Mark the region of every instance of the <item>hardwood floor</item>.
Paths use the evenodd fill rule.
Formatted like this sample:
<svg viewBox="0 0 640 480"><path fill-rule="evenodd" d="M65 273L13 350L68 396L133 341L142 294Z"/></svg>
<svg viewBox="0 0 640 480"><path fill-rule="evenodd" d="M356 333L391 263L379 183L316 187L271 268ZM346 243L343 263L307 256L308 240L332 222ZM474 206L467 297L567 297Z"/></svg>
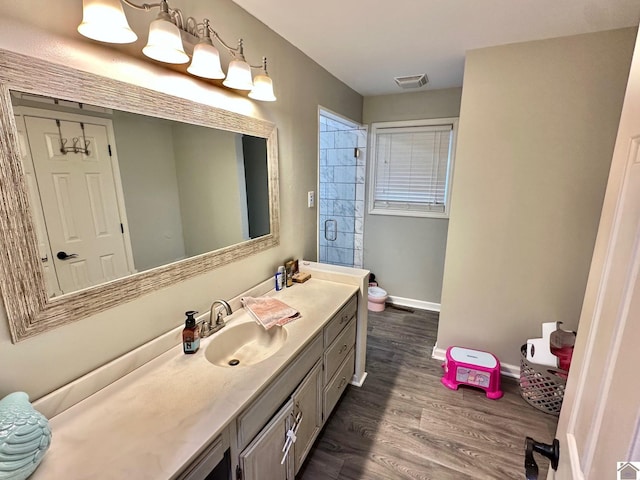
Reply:
<svg viewBox="0 0 640 480"><path fill-rule="evenodd" d="M430 358L436 338L438 314L432 312L405 310L388 306L384 313L369 313L367 368L368 376L362 388L350 386L322 431L296 480L370 480L431 479L435 480L524 479L524 442L527 435L549 444L555 435L557 419L530 406L520 397L516 380L502 377L502 385L505 395L499 400L488 400L482 390L462 387L457 391L448 390L439 382L442 374L441 362ZM548 460L535 456L540 469L539 479L546 479Z"/></svg>

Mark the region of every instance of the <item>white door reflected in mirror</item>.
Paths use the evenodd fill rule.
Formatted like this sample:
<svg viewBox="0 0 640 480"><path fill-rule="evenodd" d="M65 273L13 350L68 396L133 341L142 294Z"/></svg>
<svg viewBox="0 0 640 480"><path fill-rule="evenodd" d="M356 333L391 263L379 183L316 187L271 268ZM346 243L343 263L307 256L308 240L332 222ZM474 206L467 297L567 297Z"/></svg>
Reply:
<svg viewBox="0 0 640 480"><path fill-rule="evenodd" d="M125 204L118 194L119 177L114 175L113 171L106 126L82 122L66 121L25 115L24 120L37 183L36 188L40 203L32 206L35 210L41 208L45 224L44 228L52 254L50 261L52 286L48 293L52 297L56 292L54 276L62 293L68 293L112 280L132 273L133 267L128 236L124 236L126 219L121 218L119 206ZM64 143L70 144L73 138L89 142L83 151L62 151Z"/></svg>

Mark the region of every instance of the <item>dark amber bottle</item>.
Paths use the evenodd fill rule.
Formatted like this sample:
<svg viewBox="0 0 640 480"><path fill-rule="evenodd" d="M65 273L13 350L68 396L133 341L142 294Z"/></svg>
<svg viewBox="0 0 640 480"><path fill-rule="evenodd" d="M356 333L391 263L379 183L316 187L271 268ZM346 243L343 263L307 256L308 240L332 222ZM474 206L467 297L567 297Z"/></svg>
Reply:
<svg viewBox="0 0 640 480"><path fill-rule="evenodd" d="M185 327L182 332L183 346L183 350L185 354L193 354L198 350L200 343L200 332L195 320L194 315L199 312L193 311L184 312L187 317L185 323Z"/></svg>

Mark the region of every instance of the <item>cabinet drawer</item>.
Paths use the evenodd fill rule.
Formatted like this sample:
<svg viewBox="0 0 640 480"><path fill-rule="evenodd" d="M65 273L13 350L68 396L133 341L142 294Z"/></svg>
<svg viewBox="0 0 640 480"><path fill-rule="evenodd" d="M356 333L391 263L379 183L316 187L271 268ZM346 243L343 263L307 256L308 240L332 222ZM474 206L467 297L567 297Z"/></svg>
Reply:
<svg viewBox="0 0 640 480"><path fill-rule="evenodd" d="M327 348L348 323L351 318L356 315L357 299L354 295L348 302L333 318L324 328L324 346Z"/></svg>
<svg viewBox="0 0 640 480"><path fill-rule="evenodd" d="M349 354L342 365L340 367L338 371L324 391L324 395L323 404L324 420L326 420L338 401L352 377L354 373L355 359L354 349L352 348Z"/></svg>
<svg viewBox="0 0 640 480"><path fill-rule="evenodd" d="M324 353L324 364L325 368L324 375L324 379L325 385L331 379L336 371L347 356L355 343L356 326L356 322L353 318L331 345Z"/></svg>
<svg viewBox="0 0 640 480"><path fill-rule="evenodd" d="M322 356L322 336L319 334L296 358L243 413L238 416L237 420L238 442L238 448L242 449L251 441L300 383L305 376Z"/></svg>

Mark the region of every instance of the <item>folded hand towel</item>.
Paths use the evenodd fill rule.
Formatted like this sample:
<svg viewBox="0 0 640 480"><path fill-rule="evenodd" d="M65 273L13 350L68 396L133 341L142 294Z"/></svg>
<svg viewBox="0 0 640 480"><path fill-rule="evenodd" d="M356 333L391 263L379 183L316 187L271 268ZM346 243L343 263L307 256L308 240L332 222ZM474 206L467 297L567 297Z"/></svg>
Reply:
<svg viewBox="0 0 640 480"><path fill-rule="evenodd" d="M241 299L243 305L258 323L266 329L269 329L274 326L281 326L301 317L299 312L277 299L269 297L245 297Z"/></svg>

